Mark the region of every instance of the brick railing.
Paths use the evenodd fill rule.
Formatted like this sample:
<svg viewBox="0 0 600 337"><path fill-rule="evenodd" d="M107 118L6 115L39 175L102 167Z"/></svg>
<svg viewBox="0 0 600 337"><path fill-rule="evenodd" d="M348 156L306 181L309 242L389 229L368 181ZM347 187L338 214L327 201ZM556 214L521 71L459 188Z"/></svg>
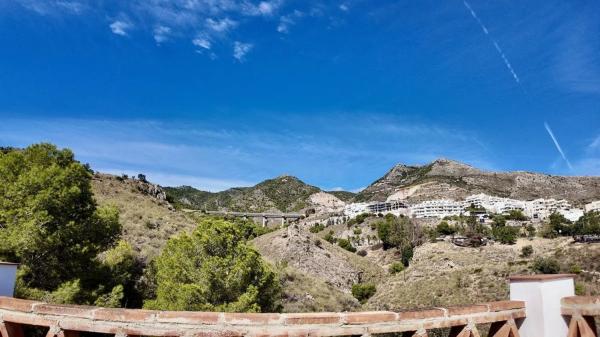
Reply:
<svg viewBox="0 0 600 337"><path fill-rule="evenodd" d="M598 337L595 319L594 316L600 316L600 297L582 296L573 296L571 297L566 297L561 300L561 314L571 319L569 320L569 330L568 337Z"/></svg>
<svg viewBox="0 0 600 337"><path fill-rule="evenodd" d="M80 332L93 332L111 334L118 336L278 336L344 336L402 332L409 336L427 336L428 329L450 328L451 336L470 337L479 337L478 324L491 324L490 335L500 337L519 336L515 321L525 317L525 303L520 301L501 301L461 307L436 308L417 311L393 312L388 311L329 313L295 313L283 314L271 313L257 314L237 313L160 311L129 309L117 309L83 306L57 305L0 296L0 334L4 337L23 337L23 325L40 326L50 328L47 337L69 337L78 336Z"/></svg>

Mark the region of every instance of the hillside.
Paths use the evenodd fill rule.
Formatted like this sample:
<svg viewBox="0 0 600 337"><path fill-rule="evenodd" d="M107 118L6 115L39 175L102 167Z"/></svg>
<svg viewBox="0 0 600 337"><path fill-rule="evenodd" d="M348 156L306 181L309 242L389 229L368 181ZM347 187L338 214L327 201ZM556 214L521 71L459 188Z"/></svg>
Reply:
<svg viewBox="0 0 600 337"><path fill-rule="evenodd" d="M322 191L318 188L307 184L295 177L286 175L266 180L252 187L233 188L225 191L213 193L203 191L187 186L164 188L169 196L177 203L187 208L210 210L251 211L257 212L268 211L276 211L287 212L298 211L311 206L310 197L314 194Z"/></svg>
<svg viewBox="0 0 600 337"><path fill-rule="evenodd" d="M380 282L386 273L383 269L354 253L349 252L318 237L294 225L256 238L252 243L265 259L274 264L279 264L283 263L292 267L302 273L318 279L345 293L349 293L353 284L359 282Z"/></svg>
<svg viewBox="0 0 600 337"><path fill-rule="evenodd" d="M156 256L168 238L181 231L195 229L195 222L187 215L174 209L166 200L166 194L158 185L131 179L124 179L112 175L96 173L92 181L92 188L95 198L99 205L113 205L118 208L120 221L123 226L123 238L133 245L134 249L139 252L140 256L145 259Z"/></svg>
<svg viewBox="0 0 600 337"><path fill-rule="evenodd" d="M445 159L439 159L429 164L421 166L396 165L382 177L355 196L355 201L384 201L389 197L417 202L424 200L445 198L456 199L461 199L469 195L480 193L525 200L543 197L548 198L564 198L576 204L581 204L600 198L600 177L576 177L556 176L526 172L491 172L483 171L462 163Z"/></svg>

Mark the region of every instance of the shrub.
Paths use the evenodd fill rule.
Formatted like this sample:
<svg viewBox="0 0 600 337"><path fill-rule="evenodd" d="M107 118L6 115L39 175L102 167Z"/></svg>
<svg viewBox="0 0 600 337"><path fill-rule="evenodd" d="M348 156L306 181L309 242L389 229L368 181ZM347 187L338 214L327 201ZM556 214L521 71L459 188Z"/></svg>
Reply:
<svg viewBox="0 0 600 337"><path fill-rule="evenodd" d="M357 283L359 284L354 284L352 287L352 295L358 300L362 303L364 303L371 297L376 293L376 287L374 284L366 283Z"/></svg>
<svg viewBox="0 0 600 337"><path fill-rule="evenodd" d="M367 255L367 251L365 250L360 250L357 252L357 256L358 255L362 257L366 256Z"/></svg>
<svg viewBox="0 0 600 337"><path fill-rule="evenodd" d="M337 240L333 235L334 233L331 229L324 237L324 239L330 243L334 244Z"/></svg>
<svg viewBox="0 0 600 337"><path fill-rule="evenodd" d="M579 265L575 264L570 267L570 273L575 274L580 274L582 272L582 268Z"/></svg>
<svg viewBox="0 0 600 337"><path fill-rule="evenodd" d="M528 220L527 216L525 216L521 210L511 210L505 217L506 219L511 220L520 221L524 221Z"/></svg>
<svg viewBox="0 0 600 337"><path fill-rule="evenodd" d="M441 221L436 227L436 231L441 235L452 235L456 233L456 229L453 227L449 225L447 221Z"/></svg>
<svg viewBox="0 0 600 337"><path fill-rule="evenodd" d="M538 257L534 261L532 268L536 273L547 274L556 274L560 272L560 266L557 260L552 258L548 258Z"/></svg>
<svg viewBox="0 0 600 337"><path fill-rule="evenodd" d="M325 226L324 225L320 223L317 223L310 227L309 231L312 233L318 233L323 230L324 230Z"/></svg>
<svg viewBox="0 0 600 337"><path fill-rule="evenodd" d="M319 247L319 249L322 245L322 243L320 239L315 239L314 242L315 246Z"/></svg>
<svg viewBox="0 0 600 337"><path fill-rule="evenodd" d="M353 232L355 235L359 235L362 234L362 230L359 228L355 228L353 231Z"/></svg>
<svg viewBox="0 0 600 337"><path fill-rule="evenodd" d="M533 253L534 251L532 246L531 245L527 245L523 247L522 246L521 252L521 256L524 257L530 257Z"/></svg>
<svg viewBox="0 0 600 337"><path fill-rule="evenodd" d="M356 253L356 248L352 246L351 242L349 240L345 239L338 239L337 242L340 247L346 250L354 253L355 251Z"/></svg>
<svg viewBox="0 0 600 337"><path fill-rule="evenodd" d="M403 263L399 262L393 262L388 269L389 273L391 274L395 274L403 271L404 270L404 266Z"/></svg>

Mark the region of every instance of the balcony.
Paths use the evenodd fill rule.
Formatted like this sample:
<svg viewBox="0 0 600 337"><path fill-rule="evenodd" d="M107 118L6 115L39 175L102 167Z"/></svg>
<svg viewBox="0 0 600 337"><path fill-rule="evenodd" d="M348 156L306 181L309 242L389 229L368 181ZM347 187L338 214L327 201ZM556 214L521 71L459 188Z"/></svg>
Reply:
<svg viewBox="0 0 600 337"><path fill-rule="evenodd" d="M444 329L450 337L480 337L484 331L489 331L488 336L499 337L597 337L594 316L600 315L600 297L583 297L573 296L573 275L531 275L510 277L511 300L456 307L434 308L424 310L395 312L386 311L321 313L256 313L187 312L142 310L138 309L118 309L71 305L57 305L8 297L0 297L0 336L5 337L24 337L25 325L46 328L48 337L75 337L85 332L103 333L121 337L126 336L230 336L365 336L394 333L404 336L425 337L434 329Z"/></svg>

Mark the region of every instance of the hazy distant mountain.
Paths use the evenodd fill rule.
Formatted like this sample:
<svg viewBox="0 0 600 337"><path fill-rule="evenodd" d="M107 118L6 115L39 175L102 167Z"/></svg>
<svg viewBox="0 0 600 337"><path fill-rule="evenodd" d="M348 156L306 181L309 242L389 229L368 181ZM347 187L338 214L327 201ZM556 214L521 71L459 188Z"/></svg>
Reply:
<svg viewBox="0 0 600 337"><path fill-rule="evenodd" d="M556 176L526 172L489 172L480 170L466 164L446 159L439 159L429 164L421 166L396 165L387 173L355 196L355 201L385 200L393 194L393 198L405 199L417 202L423 200L444 198L461 199L471 194L480 193L526 200L540 197L549 198L565 198L573 203L578 204L600 199L600 177L576 177Z"/></svg>

